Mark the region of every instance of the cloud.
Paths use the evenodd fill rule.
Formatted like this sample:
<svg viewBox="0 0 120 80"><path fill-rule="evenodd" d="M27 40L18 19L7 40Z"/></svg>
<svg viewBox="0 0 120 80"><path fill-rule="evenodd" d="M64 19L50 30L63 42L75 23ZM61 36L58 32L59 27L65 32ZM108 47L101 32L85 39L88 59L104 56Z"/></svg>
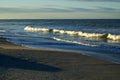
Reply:
<svg viewBox="0 0 120 80"><path fill-rule="evenodd" d="M120 2L120 0L67 0L70 1L85 1L92 2L90 1L99 2Z"/></svg>
<svg viewBox="0 0 120 80"><path fill-rule="evenodd" d="M98 7L90 8L68 8L71 9L71 12L91 12L94 13L92 12L97 13L120 13L120 9L112 8L106 7L102 7L96 6Z"/></svg>
<svg viewBox="0 0 120 80"><path fill-rule="evenodd" d="M30 13L43 12L70 12L72 11L68 9L56 8L37 8L31 9L33 8L29 9L17 8L10 8L4 7L0 7L0 13L8 13L6 12L13 13L21 13L19 12L23 13L27 13L32 12Z"/></svg>
<svg viewBox="0 0 120 80"><path fill-rule="evenodd" d="M41 13L48 12L57 13L72 12L94 12L98 13L96 12L109 13L120 13L120 9L113 8L103 7L98 7L100 6L93 8L83 8L71 7L63 8L65 7L57 8L59 7L55 7L51 8L53 7L49 8L51 7L43 8L30 8L32 9L25 8L27 9L23 8L12 8L4 7L0 7L0 13Z"/></svg>
<svg viewBox="0 0 120 80"><path fill-rule="evenodd" d="M99 12L111 12L114 13L112 12L119 13L120 13L120 9L113 8L103 7L95 7L97 8L96 11Z"/></svg>

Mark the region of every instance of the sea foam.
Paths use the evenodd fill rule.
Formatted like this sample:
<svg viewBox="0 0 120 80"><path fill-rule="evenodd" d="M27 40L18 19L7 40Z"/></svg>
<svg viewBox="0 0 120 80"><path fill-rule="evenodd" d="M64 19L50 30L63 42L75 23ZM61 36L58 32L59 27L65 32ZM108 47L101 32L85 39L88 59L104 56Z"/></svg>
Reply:
<svg viewBox="0 0 120 80"><path fill-rule="evenodd" d="M38 32L47 32L51 31L51 29L45 28L35 28L31 26L27 26L23 29L27 31Z"/></svg>
<svg viewBox="0 0 120 80"><path fill-rule="evenodd" d="M107 38L113 40L120 40L120 35L118 35L108 34Z"/></svg>

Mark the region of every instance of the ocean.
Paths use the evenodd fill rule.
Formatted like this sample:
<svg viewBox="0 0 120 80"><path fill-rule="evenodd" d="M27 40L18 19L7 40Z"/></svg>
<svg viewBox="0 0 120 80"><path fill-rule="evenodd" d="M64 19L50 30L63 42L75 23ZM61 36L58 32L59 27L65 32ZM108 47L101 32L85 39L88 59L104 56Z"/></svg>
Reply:
<svg viewBox="0 0 120 80"><path fill-rule="evenodd" d="M94 57L109 61L117 63L120 63L120 19L10 19L8 20L0 20L0 36L6 38L7 38L7 40L13 43L18 44L24 46L35 48L39 48L54 49L63 50L67 51L80 52L81 54Z"/></svg>

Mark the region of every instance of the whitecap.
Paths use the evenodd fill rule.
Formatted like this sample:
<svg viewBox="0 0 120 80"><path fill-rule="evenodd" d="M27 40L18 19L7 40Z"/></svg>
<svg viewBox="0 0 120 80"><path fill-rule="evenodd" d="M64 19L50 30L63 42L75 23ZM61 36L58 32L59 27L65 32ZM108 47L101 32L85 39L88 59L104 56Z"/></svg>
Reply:
<svg viewBox="0 0 120 80"><path fill-rule="evenodd" d="M113 40L119 40L120 42L120 35L118 35L108 34L107 38Z"/></svg>
<svg viewBox="0 0 120 80"><path fill-rule="evenodd" d="M34 32L47 32L51 31L51 29L45 28L35 28L31 26L26 26L24 29L24 30Z"/></svg>

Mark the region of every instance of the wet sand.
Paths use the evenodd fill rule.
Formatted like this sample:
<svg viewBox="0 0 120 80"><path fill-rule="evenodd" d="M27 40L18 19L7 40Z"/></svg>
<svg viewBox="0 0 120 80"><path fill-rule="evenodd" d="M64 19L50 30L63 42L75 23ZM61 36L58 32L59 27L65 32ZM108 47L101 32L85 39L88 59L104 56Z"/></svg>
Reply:
<svg viewBox="0 0 120 80"><path fill-rule="evenodd" d="M37 49L29 48L18 45L16 45L6 41L6 39L2 38L0 38L0 80L120 80L120 65L107 61L102 60L88 56L82 55L79 53L65 51L61 51L45 49Z"/></svg>

